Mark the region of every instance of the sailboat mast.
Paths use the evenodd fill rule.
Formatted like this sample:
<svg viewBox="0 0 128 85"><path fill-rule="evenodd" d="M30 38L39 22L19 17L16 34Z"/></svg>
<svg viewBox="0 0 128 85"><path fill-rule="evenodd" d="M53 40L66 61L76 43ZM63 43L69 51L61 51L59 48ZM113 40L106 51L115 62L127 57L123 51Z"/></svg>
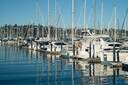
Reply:
<svg viewBox="0 0 128 85"><path fill-rule="evenodd" d="M116 41L116 23L117 25L116 16L117 16L116 13L116 5L114 3L114 11L115 15L114 20L114 41Z"/></svg>
<svg viewBox="0 0 128 85"><path fill-rule="evenodd" d="M57 21L57 11L56 13L57 9L56 11L57 7L56 4L57 6L56 1L56 0L55 1L55 21ZM57 24L55 24L55 40L57 40Z"/></svg>
<svg viewBox="0 0 128 85"><path fill-rule="evenodd" d="M74 8L75 4L75 0L72 0L72 43L73 53L73 57L75 55L74 52L74 46L75 48L74 43L74 19L75 9ZM74 64L73 66L74 63L72 59L72 85L74 85Z"/></svg>
<svg viewBox="0 0 128 85"><path fill-rule="evenodd" d="M94 32L95 34L96 24L96 0L94 0L94 8L93 6L94 12Z"/></svg>
<svg viewBox="0 0 128 85"><path fill-rule="evenodd" d="M103 0L102 0L101 5L101 22L100 27L101 35L103 32L103 25L102 27L103 23Z"/></svg>
<svg viewBox="0 0 128 85"><path fill-rule="evenodd" d="M50 28L49 24L50 12L50 1L48 0L48 40L50 40Z"/></svg>
<svg viewBox="0 0 128 85"><path fill-rule="evenodd" d="M86 16L86 1L88 0L84 0L84 29L86 29L86 19L87 21Z"/></svg>
<svg viewBox="0 0 128 85"><path fill-rule="evenodd" d="M114 20L114 39L113 52L113 60L115 63L116 58L115 51L115 47L116 35L116 6L114 1L114 15L115 13L114 17L115 15Z"/></svg>
<svg viewBox="0 0 128 85"><path fill-rule="evenodd" d="M125 26L125 40L127 37L127 21L126 19Z"/></svg>
<svg viewBox="0 0 128 85"><path fill-rule="evenodd" d="M74 42L74 16L75 12L74 5L75 7L74 3L75 4L74 2L76 1L72 0L72 45Z"/></svg>

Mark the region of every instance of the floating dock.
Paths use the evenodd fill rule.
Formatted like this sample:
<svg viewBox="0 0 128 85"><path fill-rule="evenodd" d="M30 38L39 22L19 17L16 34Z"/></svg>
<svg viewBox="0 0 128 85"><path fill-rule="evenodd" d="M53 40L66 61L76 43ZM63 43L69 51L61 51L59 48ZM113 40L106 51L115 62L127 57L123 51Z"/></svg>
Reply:
<svg viewBox="0 0 128 85"><path fill-rule="evenodd" d="M112 62L111 64L111 68L122 68L122 63L120 62Z"/></svg>

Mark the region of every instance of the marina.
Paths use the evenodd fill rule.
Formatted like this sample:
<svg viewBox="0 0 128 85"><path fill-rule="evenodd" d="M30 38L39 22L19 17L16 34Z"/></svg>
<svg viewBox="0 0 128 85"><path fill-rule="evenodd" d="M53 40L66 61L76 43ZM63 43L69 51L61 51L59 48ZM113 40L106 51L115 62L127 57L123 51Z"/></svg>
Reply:
<svg viewBox="0 0 128 85"><path fill-rule="evenodd" d="M55 0L33 0L32 2L26 1L27 2L22 1L18 2L16 0L12 0L10 4L5 1L0 1L2 2L0 10L4 11L0 15L0 17L3 21L0 20L0 85L128 85L128 7L127 5L128 1L110 0L76 0L67 0L63 1ZM8 18L4 16L12 17L16 18L10 21L11 18L7 19ZM13 9L9 8L8 6L12 6ZM19 6L24 4L24 7ZM18 10L26 12L19 12ZM16 17L21 19L17 20ZM25 22L26 19L29 23ZM34 18L32 17L34 14ZM18 14L15 16L13 15ZM12 10L14 11L8 11Z"/></svg>

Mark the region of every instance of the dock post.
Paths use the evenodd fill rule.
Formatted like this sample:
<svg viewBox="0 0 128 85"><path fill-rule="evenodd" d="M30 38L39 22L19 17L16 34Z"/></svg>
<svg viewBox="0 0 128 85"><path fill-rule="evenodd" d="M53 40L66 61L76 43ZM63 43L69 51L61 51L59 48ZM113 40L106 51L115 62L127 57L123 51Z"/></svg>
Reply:
<svg viewBox="0 0 128 85"><path fill-rule="evenodd" d="M115 42L113 45L113 61L114 63L116 59L115 56Z"/></svg>
<svg viewBox="0 0 128 85"><path fill-rule="evenodd" d="M76 53L78 56L78 46L76 49Z"/></svg>
<svg viewBox="0 0 128 85"><path fill-rule="evenodd" d="M89 52L89 58L91 58L91 43L90 41Z"/></svg>
<svg viewBox="0 0 128 85"><path fill-rule="evenodd" d="M91 65L90 63L89 66L89 77L93 76L90 74L92 74L91 70L92 72L91 68L92 70Z"/></svg>
<svg viewBox="0 0 128 85"><path fill-rule="evenodd" d="M73 56L75 56L75 41L73 44Z"/></svg>
<svg viewBox="0 0 128 85"><path fill-rule="evenodd" d="M53 46L51 42L50 41L51 49L51 53L52 51Z"/></svg>
<svg viewBox="0 0 128 85"><path fill-rule="evenodd" d="M93 56L92 56L94 59L95 55L95 45L93 43Z"/></svg>
<svg viewBox="0 0 128 85"><path fill-rule="evenodd" d="M120 71L121 70L117 69L117 76L121 75L120 74L119 70Z"/></svg>
<svg viewBox="0 0 128 85"><path fill-rule="evenodd" d="M119 52L121 51L117 50L117 62L120 62L119 56Z"/></svg>

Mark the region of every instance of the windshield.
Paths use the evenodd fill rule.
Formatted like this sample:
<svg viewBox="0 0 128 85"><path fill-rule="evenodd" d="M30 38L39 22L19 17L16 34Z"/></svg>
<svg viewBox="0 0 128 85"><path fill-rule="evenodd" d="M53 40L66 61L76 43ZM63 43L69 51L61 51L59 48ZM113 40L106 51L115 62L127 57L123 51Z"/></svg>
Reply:
<svg viewBox="0 0 128 85"><path fill-rule="evenodd" d="M112 42L113 40L109 37L104 37L103 40L107 42Z"/></svg>
<svg viewBox="0 0 128 85"><path fill-rule="evenodd" d="M56 45L67 45L65 43L61 42L59 43L53 43Z"/></svg>

